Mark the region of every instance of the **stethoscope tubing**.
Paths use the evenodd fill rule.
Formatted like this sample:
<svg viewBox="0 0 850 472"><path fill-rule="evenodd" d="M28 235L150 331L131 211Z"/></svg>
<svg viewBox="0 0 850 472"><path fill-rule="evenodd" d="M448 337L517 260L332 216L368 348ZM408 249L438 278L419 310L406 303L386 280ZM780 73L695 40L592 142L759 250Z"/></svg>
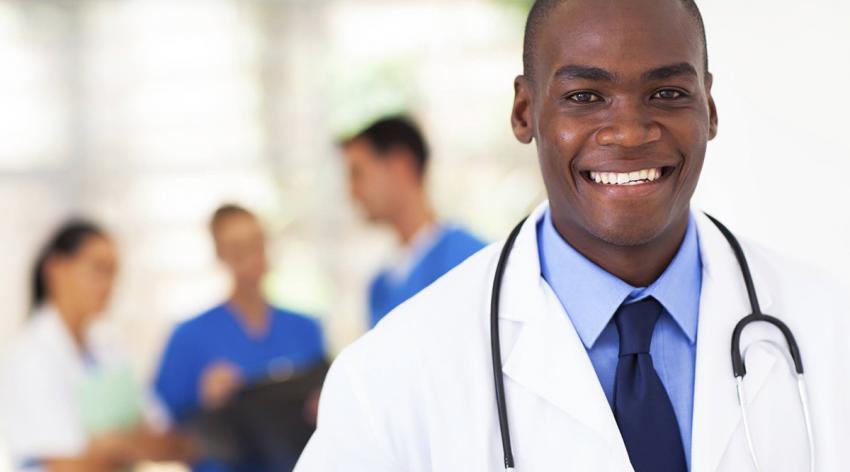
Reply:
<svg viewBox="0 0 850 472"><path fill-rule="evenodd" d="M524 218L512 231L508 237L502 249L496 269L495 278L498 282L494 284L491 296L490 326L491 330L491 347L496 397L504 459L505 470L510 471L514 466L507 412L504 384L504 378L501 371L502 366L499 327L498 321L501 293L501 282L504 276L509 256L518 235L527 218Z"/></svg>

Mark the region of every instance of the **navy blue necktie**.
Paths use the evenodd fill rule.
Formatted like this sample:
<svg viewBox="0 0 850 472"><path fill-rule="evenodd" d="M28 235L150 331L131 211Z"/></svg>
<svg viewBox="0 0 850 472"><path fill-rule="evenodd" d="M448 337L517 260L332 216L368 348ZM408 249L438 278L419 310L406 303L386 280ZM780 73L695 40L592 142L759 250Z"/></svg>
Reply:
<svg viewBox="0 0 850 472"><path fill-rule="evenodd" d="M653 329L662 311L661 306L654 298L650 297L637 302L620 306L614 318L619 334L619 358L616 373L614 392L614 414L635 472L687 472L687 466L678 424L671 402L663 385L655 370L649 353Z"/></svg>

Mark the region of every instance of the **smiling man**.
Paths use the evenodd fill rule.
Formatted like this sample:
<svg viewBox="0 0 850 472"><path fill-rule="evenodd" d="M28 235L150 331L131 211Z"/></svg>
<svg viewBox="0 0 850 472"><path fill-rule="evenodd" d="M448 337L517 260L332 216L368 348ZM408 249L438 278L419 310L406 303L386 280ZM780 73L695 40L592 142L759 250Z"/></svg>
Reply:
<svg viewBox="0 0 850 472"><path fill-rule="evenodd" d="M514 134L523 143L535 142L548 199L502 243L483 250L387 316L382 324L340 355L329 374L322 394L318 428L299 464L299 471L491 471L502 467L525 471L633 471L640 472L789 470L841 471L850 460L845 444L850 440L848 322L847 309L839 301L843 290L807 268L745 241L742 251L754 280L748 280L732 234L689 205L700 175L708 141L716 135L718 123L702 18L694 2L682 0L539 0L533 5L526 26L523 74L516 79L511 121ZM805 377L798 377L788 363L786 337L764 316L747 325L737 345L731 343L738 322L747 314L772 313L790 330L805 361ZM747 374L739 391L728 354L743 354ZM808 401L801 403L797 385L808 385Z"/></svg>

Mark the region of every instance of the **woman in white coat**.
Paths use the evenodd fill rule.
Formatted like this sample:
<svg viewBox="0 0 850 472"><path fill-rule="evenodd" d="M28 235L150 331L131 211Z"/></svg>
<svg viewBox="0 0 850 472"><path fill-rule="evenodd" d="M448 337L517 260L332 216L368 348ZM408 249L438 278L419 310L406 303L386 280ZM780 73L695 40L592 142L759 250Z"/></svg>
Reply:
<svg viewBox="0 0 850 472"><path fill-rule="evenodd" d="M522 226L504 273L498 322L502 355L497 378L503 378L516 471L737 472L756 470L745 434L730 359L730 343L736 322L751 311L740 268L728 241L706 217L690 211L690 201L700 176L707 143L717 133L717 112L711 93L704 29L698 9L690 0L538 0L527 20L523 74L516 79L512 123L514 134L523 143L535 142L549 199ZM495 471L505 467L491 360L490 302L500 243L483 250L393 312L373 330L340 355L332 367L321 396L317 429L295 469L300 472L353 471ZM848 471L850 442L849 313L841 299L847 292L809 270L751 244L744 244L763 311L781 318L796 336L806 369L815 449L810 450L794 372L787 364L785 340L773 326L759 323L748 326L740 343L747 366L745 406L761 471L809 471L811 453L819 471Z"/></svg>
<svg viewBox="0 0 850 472"><path fill-rule="evenodd" d="M189 443L176 435L154 432L144 424L142 396L137 389L121 348L106 331L95 329L95 321L106 306L111 294L118 263L115 245L105 233L93 224L82 221L73 221L60 228L46 246L36 264L33 275L33 312L2 359L0 397L0 422L7 447L13 458L15 470L59 472L101 472L118 470L137 461L185 458L189 452Z"/></svg>

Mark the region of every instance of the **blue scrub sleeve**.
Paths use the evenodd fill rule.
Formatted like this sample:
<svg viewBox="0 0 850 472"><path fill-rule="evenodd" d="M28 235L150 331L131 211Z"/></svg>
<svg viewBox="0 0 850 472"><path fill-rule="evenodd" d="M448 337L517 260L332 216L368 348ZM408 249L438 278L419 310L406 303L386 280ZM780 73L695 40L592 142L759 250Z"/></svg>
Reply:
<svg viewBox="0 0 850 472"><path fill-rule="evenodd" d="M188 415L198 407L197 387L199 372L193 354L190 341L182 329L177 328L170 339L164 352L155 382L154 387L159 398L167 409L172 420L179 423L185 420Z"/></svg>

